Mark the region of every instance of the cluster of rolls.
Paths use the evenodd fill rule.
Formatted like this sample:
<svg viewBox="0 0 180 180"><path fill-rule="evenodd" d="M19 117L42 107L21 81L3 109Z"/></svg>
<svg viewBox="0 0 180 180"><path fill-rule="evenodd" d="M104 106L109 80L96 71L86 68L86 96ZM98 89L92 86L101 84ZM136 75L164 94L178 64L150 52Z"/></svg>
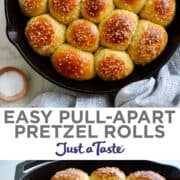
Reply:
<svg viewBox="0 0 180 180"><path fill-rule="evenodd" d="M71 168L60 171L54 174L51 178L51 180L166 180L166 178L162 176L158 173L151 171L138 171L131 173L130 173L127 177L123 171L116 167L102 167L92 172L90 176L85 172L79 169L77 169Z"/></svg>
<svg viewBox="0 0 180 180"><path fill-rule="evenodd" d="M176 0L19 0L19 4L22 12L27 16L32 18L28 22L25 30L25 34L28 42L35 52L43 56L50 56L52 64L57 71L64 77L75 80L88 80L94 78L96 74L102 79L108 81L120 80L130 75L134 69L134 65L145 65L156 59L166 47L168 40L168 35L165 29L172 21L174 17L176 9Z"/></svg>

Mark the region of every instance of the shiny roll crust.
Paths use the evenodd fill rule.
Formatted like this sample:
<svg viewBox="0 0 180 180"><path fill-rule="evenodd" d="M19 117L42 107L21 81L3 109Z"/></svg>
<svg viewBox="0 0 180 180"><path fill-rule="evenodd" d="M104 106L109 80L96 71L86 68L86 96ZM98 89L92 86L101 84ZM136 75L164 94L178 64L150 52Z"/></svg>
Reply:
<svg viewBox="0 0 180 180"><path fill-rule="evenodd" d="M78 19L80 12L80 0L49 0L49 10L51 15L55 18L61 23L66 24L68 24L77 19Z"/></svg>
<svg viewBox="0 0 180 180"><path fill-rule="evenodd" d="M176 1L174 0L147 0L147 2L144 9L142 11L140 15L143 18L151 21L158 24L165 26L169 25L172 21L175 15L176 7Z"/></svg>
<svg viewBox="0 0 180 180"><path fill-rule="evenodd" d="M88 174L82 171L82 170L71 168L57 172L55 175L52 176L51 180L89 180Z"/></svg>
<svg viewBox="0 0 180 180"><path fill-rule="evenodd" d="M54 67L61 75L67 78L75 80L88 80L94 77L95 76L94 63L94 58L92 54L90 53L84 52L73 47L69 45L63 45L59 47L52 56L51 60Z"/></svg>
<svg viewBox="0 0 180 180"><path fill-rule="evenodd" d="M128 51L134 63L138 65L144 65L151 62L159 56L166 46L168 40L168 36L166 30L161 26L150 22L145 20L140 20L136 33L128 49Z"/></svg>
<svg viewBox="0 0 180 180"><path fill-rule="evenodd" d="M166 180L164 177L157 173L152 171L136 171L138 172L131 173L127 178L127 180Z"/></svg>
<svg viewBox="0 0 180 180"><path fill-rule="evenodd" d="M85 51L93 52L94 51L98 48L99 44L99 33L98 29L96 25L86 20L76 20L68 27L67 31L66 36L68 43L69 43L75 47Z"/></svg>
<svg viewBox="0 0 180 180"><path fill-rule="evenodd" d="M118 168L114 167L107 167L103 168L100 168L96 170L93 172L92 173L90 177L90 180L125 180L126 178L125 173Z"/></svg>
<svg viewBox="0 0 180 180"><path fill-rule="evenodd" d="M116 10L114 11L113 11L111 15L110 15L101 22L99 26L100 34L101 45L112 49L119 50L126 50L129 45L134 34L135 33L138 22L138 18L137 15L131 12L124 10Z"/></svg>
<svg viewBox="0 0 180 180"><path fill-rule="evenodd" d="M23 14L29 17L32 17L40 15L47 12L47 1L49 0L17 0L19 1L19 5L21 10Z"/></svg>
<svg viewBox="0 0 180 180"><path fill-rule="evenodd" d="M82 0L81 6L81 10L83 17L95 23L98 23L104 18L111 13L111 12L114 8L113 0Z"/></svg>
<svg viewBox="0 0 180 180"><path fill-rule="evenodd" d="M95 67L97 75L102 79L106 81L110 81L119 80L124 78L128 76L132 73L134 69L134 65L131 59L127 53L108 49L103 49L105 50L100 50L96 53L95 58Z"/></svg>
<svg viewBox="0 0 180 180"><path fill-rule="evenodd" d="M132 11L135 13L139 13L144 6L146 1L147 0L114 0L115 5L118 7L118 8L127 10Z"/></svg>
<svg viewBox="0 0 180 180"><path fill-rule="evenodd" d="M58 46L64 42L65 38L65 26L61 24L60 24L48 15L41 15L37 17L31 18L27 24L25 31L25 34L30 45L34 50L36 52L40 55L45 56L50 56L55 50Z"/></svg>
<svg viewBox="0 0 180 180"><path fill-rule="evenodd" d="M135 65L145 65L156 59L166 47L168 40L168 35L165 29L172 21L175 15L176 9L176 0L18 0L21 11L27 16L32 18L28 22L25 29L25 35L29 44L35 52L41 56L51 57L52 64L57 72L62 76L69 79L81 81L92 79L97 75L104 81L116 81L127 77L132 74Z"/></svg>

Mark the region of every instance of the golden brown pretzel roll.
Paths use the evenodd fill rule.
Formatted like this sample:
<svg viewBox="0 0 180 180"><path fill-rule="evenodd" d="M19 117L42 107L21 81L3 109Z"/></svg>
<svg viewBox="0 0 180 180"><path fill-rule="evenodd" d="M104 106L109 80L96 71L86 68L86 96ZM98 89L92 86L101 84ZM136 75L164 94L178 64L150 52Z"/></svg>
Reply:
<svg viewBox="0 0 180 180"><path fill-rule="evenodd" d="M27 25L25 30L25 34L30 45L37 53L43 56L48 56L52 54L58 46L64 42L65 38L65 26L60 24L48 15L47 14L45 15L41 15L37 17L31 18Z"/></svg>
<svg viewBox="0 0 180 180"><path fill-rule="evenodd" d="M134 65L128 54L125 52L118 51L107 49L103 49L105 50L100 50L96 53L95 58L95 66L96 72L101 79L108 81L119 80L124 78L128 76L132 73L134 69Z"/></svg>
<svg viewBox="0 0 180 180"><path fill-rule="evenodd" d="M137 30L130 45L128 49L128 51L134 63L138 65L144 65L152 61L159 56L166 46L168 40L168 36L166 30L161 26L145 20L140 20Z"/></svg>
<svg viewBox="0 0 180 180"><path fill-rule="evenodd" d="M144 6L146 1L147 0L114 0L115 5L119 8L127 10L132 11L135 13L139 13Z"/></svg>
<svg viewBox="0 0 180 180"><path fill-rule="evenodd" d="M70 169L63 170L58 172L50 178L52 179L50 180L89 180L88 174L81 170L72 168L68 168Z"/></svg>
<svg viewBox="0 0 180 180"><path fill-rule="evenodd" d="M49 0L49 10L51 15L57 19L60 23L64 24L68 24L72 22L73 20L78 19L80 12L80 0Z"/></svg>
<svg viewBox="0 0 180 180"><path fill-rule="evenodd" d="M90 175L90 180L125 180L126 178L125 173L118 168L114 167L103 167L105 168L100 168L92 172L91 177Z"/></svg>
<svg viewBox="0 0 180 180"><path fill-rule="evenodd" d="M131 173L127 178L127 180L166 180L166 178L165 178L159 174L155 172L151 171L136 171L138 172Z"/></svg>
<svg viewBox="0 0 180 180"><path fill-rule="evenodd" d="M124 10L115 10L115 11L101 22L99 26L100 34L101 45L112 49L119 50L126 50L131 41L132 38L136 30L137 25L138 23L138 19L137 15L131 12Z"/></svg>
<svg viewBox="0 0 180 180"><path fill-rule="evenodd" d="M19 1L19 5L21 10L23 14L29 17L32 17L40 15L47 12L47 0L17 0Z"/></svg>
<svg viewBox="0 0 180 180"><path fill-rule="evenodd" d="M84 52L73 47L69 45L63 45L59 47L52 56L51 60L54 67L61 75L67 78L77 80L88 80L94 77L95 73L94 66L94 58L92 54L90 53Z"/></svg>
<svg viewBox="0 0 180 180"><path fill-rule="evenodd" d="M82 50L91 52L95 51L98 47L99 43L99 33L98 29L96 25L86 20L76 20L68 27L66 35L67 41L72 45Z"/></svg>
<svg viewBox="0 0 180 180"><path fill-rule="evenodd" d="M81 10L83 17L95 23L98 23L104 18L108 15L110 14L110 13L114 8L113 0L82 0Z"/></svg>
<svg viewBox="0 0 180 180"><path fill-rule="evenodd" d="M151 21L158 24L165 26L169 25L172 21L175 15L176 7L176 0L147 0L147 2L144 9L142 11L140 15L141 17Z"/></svg>

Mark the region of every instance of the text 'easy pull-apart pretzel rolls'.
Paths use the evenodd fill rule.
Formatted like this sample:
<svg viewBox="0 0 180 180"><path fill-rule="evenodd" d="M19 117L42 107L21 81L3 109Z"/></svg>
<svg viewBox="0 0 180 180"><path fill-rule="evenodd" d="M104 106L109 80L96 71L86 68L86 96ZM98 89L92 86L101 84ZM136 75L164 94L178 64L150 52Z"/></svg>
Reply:
<svg viewBox="0 0 180 180"><path fill-rule="evenodd" d="M117 50L122 50L120 51L126 50L129 45L134 34L135 33L138 22L138 18L137 15L132 12L131 12L124 10L115 10L107 17L100 23L99 27L100 33L100 37L101 45L109 48Z"/></svg>
<svg viewBox="0 0 180 180"><path fill-rule="evenodd" d="M147 0L147 2L145 6L140 15L141 15L141 17L151 21L158 24L165 26L169 25L172 21L175 15L176 7L176 0Z"/></svg>
<svg viewBox="0 0 180 180"><path fill-rule="evenodd" d="M109 49L101 49L103 50L98 50L96 54L95 55L95 67L97 75L102 79L106 81L110 81L119 80L125 78L130 75L133 71L134 69L134 65L130 57L129 56L126 52L117 51Z"/></svg>
<svg viewBox="0 0 180 180"><path fill-rule="evenodd" d="M139 13L144 6L146 2L146 0L114 0L114 1L115 4L118 8L127 10L132 11L135 13Z"/></svg>
<svg viewBox="0 0 180 180"><path fill-rule="evenodd" d="M51 180L89 180L88 174L83 171L79 169L71 168L66 169L61 171L56 172L56 174L51 177Z"/></svg>
<svg viewBox="0 0 180 180"><path fill-rule="evenodd" d="M65 26L59 23L48 15L44 14L46 15L41 15L30 19L28 23L27 24L25 31L25 34L30 45L34 50L34 51L43 56L50 56L55 50L58 46L64 42L65 38Z"/></svg>
<svg viewBox="0 0 180 180"><path fill-rule="evenodd" d="M104 167L100 168L96 170L91 173L90 180L126 180L126 178L125 173L118 168L116 167Z"/></svg>
<svg viewBox="0 0 180 180"><path fill-rule="evenodd" d="M47 12L47 1L49 0L17 0L19 1L19 5L21 10L23 14L29 17L32 17L40 15Z"/></svg>
<svg viewBox="0 0 180 180"><path fill-rule="evenodd" d="M61 23L64 24L68 24L77 19L78 19L80 12L80 0L49 0L49 10L51 15L55 18Z"/></svg>
<svg viewBox="0 0 180 180"><path fill-rule="evenodd" d="M140 20L137 30L128 49L128 53L129 53L134 63L138 65L144 65L151 62L152 61L158 57L165 48L168 40L168 35L165 29L161 26L154 23L150 22L146 20Z"/></svg>
<svg viewBox="0 0 180 180"><path fill-rule="evenodd" d="M75 47L85 51L93 52L94 51L98 48L99 44L99 32L97 26L89 21L85 20L76 20L68 27L67 31L66 36L68 43L69 43Z"/></svg>
<svg viewBox="0 0 180 180"><path fill-rule="evenodd" d="M165 178L159 174L155 172L151 171L137 171L135 172L130 174L127 178L127 180L166 180L166 178Z"/></svg>
<svg viewBox="0 0 180 180"><path fill-rule="evenodd" d="M53 65L56 70L63 76L70 79L77 80L87 80L91 79L95 76L94 59L94 55L93 57L92 53L84 52L73 47L69 45L64 44L58 48L52 56L51 59Z"/></svg>
<svg viewBox="0 0 180 180"><path fill-rule="evenodd" d="M87 19L95 23L98 23L104 18L108 15L110 14L110 13L114 8L113 0L82 0L81 4L81 8L82 16Z"/></svg>

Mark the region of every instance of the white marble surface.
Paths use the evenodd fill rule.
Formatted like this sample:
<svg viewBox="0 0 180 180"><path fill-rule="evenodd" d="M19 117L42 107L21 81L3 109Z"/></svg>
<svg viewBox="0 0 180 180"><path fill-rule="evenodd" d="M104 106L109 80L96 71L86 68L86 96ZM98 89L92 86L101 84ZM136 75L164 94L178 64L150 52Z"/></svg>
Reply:
<svg viewBox="0 0 180 180"><path fill-rule="evenodd" d="M0 30L0 68L2 68L8 66L14 66L19 68L25 72L28 77L29 83L29 87L28 94L22 99L21 100L14 103L6 103L0 100L0 107L7 107L11 106L20 107L24 106L31 101L33 97L34 97L42 92L44 92L54 88L56 86L51 83L47 81L44 79L39 75L28 65L15 48L8 40L5 33L6 24L4 10L4 0L0 0L0 23L1 21Z"/></svg>
<svg viewBox="0 0 180 180"><path fill-rule="evenodd" d="M0 161L0 168L1 180L14 180L15 169L16 165L21 161ZM164 164L172 165L176 167L180 168L180 161L157 161Z"/></svg>

